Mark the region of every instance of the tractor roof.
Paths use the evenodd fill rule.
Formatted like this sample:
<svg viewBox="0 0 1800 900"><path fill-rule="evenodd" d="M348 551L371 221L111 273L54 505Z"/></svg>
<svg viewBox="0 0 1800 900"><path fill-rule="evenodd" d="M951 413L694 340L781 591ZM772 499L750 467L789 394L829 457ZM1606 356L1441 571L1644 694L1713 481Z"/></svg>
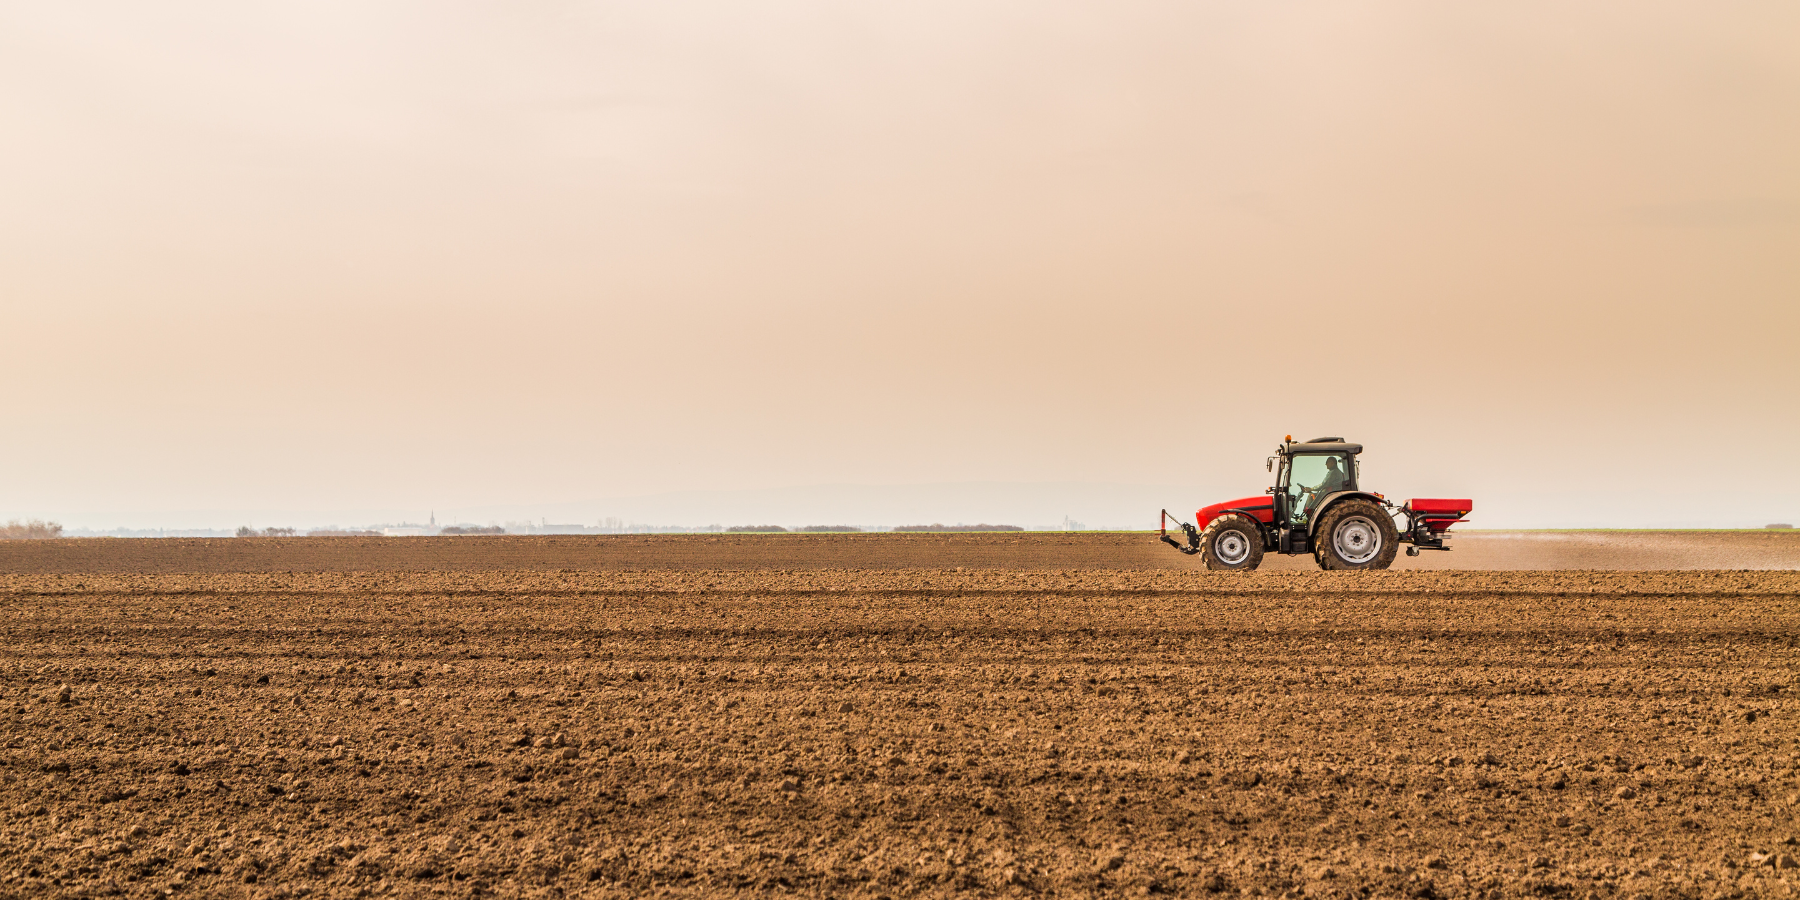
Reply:
<svg viewBox="0 0 1800 900"><path fill-rule="evenodd" d="M1347 443L1338 438L1328 440L1316 440L1288 445L1286 452L1290 454L1359 454L1362 450L1362 445L1354 443Z"/></svg>

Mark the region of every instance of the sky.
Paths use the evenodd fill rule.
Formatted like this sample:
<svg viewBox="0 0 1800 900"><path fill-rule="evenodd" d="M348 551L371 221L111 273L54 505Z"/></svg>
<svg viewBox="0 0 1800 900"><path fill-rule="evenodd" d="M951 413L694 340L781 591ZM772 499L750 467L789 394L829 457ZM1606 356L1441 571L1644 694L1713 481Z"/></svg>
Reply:
<svg viewBox="0 0 1800 900"><path fill-rule="evenodd" d="M0 519L39 517L90 528L350 524L465 510L491 518L637 516L746 516L885 522L923 512L904 498L944 497L945 517L1004 522L1055 510L1096 524L1152 524L1156 513L1260 493L1266 457L1282 437L1342 436L1365 444L1365 483L1391 496L1472 497L1478 527L1736 527L1800 517L1800 5L1784 2L894 2L113 2L0 0L0 410Z"/></svg>

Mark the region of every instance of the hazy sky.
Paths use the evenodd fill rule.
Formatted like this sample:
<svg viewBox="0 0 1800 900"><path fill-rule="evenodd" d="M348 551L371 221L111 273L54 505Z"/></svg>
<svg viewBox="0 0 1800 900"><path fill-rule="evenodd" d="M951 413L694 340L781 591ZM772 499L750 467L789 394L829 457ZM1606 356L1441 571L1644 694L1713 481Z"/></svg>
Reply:
<svg viewBox="0 0 1800 900"><path fill-rule="evenodd" d="M169 523L181 511L281 510L326 522L349 511L520 507L660 492L970 482L1190 485L1187 507L1260 491L1263 459L1280 436L1343 435L1369 445L1368 478L1389 495L1474 496L1487 524L1753 524L1800 517L1800 5L1771 2L746 2L0 2L0 409L0 518L41 515L91 527Z"/></svg>

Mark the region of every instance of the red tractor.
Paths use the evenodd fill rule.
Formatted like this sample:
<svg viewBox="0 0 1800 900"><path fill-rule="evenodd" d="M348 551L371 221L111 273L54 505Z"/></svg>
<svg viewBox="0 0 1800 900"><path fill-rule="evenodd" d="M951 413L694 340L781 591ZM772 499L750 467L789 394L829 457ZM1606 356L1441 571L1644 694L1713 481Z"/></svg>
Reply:
<svg viewBox="0 0 1800 900"><path fill-rule="evenodd" d="M1396 507L1381 494L1358 489L1360 444L1347 443L1340 437L1317 438L1300 444L1288 436L1268 462L1269 471L1278 471L1275 485L1265 491L1267 495L1211 505L1198 510L1195 524L1177 521L1187 538L1185 546L1167 533L1170 516L1164 509L1160 539L1186 554L1199 554L1211 570L1256 570L1266 552L1289 554L1312 553L1324 570L1372 570L1389 568L1403 542L1410 557L1425 549L1445 550L1445 532L1473 508L1468 499L1414 499ZM1404 517L1404 528L1397 525L1397 517Z"/></svg>

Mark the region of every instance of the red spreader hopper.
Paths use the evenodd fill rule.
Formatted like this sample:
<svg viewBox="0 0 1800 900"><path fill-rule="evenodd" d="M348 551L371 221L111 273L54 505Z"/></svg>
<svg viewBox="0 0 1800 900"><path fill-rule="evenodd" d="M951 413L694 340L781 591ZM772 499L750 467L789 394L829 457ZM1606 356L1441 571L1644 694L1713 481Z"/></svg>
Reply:
<svg viewBox="0 0 1800 900"><path fill-rule="evenodd" d="M1453 525L1463 521L1462 517L1472 510L1472 499L1415 499L1408 500L1403 508L1410 513L1413 521L1423 523L1435 534L1440 534Z"/></svg>

